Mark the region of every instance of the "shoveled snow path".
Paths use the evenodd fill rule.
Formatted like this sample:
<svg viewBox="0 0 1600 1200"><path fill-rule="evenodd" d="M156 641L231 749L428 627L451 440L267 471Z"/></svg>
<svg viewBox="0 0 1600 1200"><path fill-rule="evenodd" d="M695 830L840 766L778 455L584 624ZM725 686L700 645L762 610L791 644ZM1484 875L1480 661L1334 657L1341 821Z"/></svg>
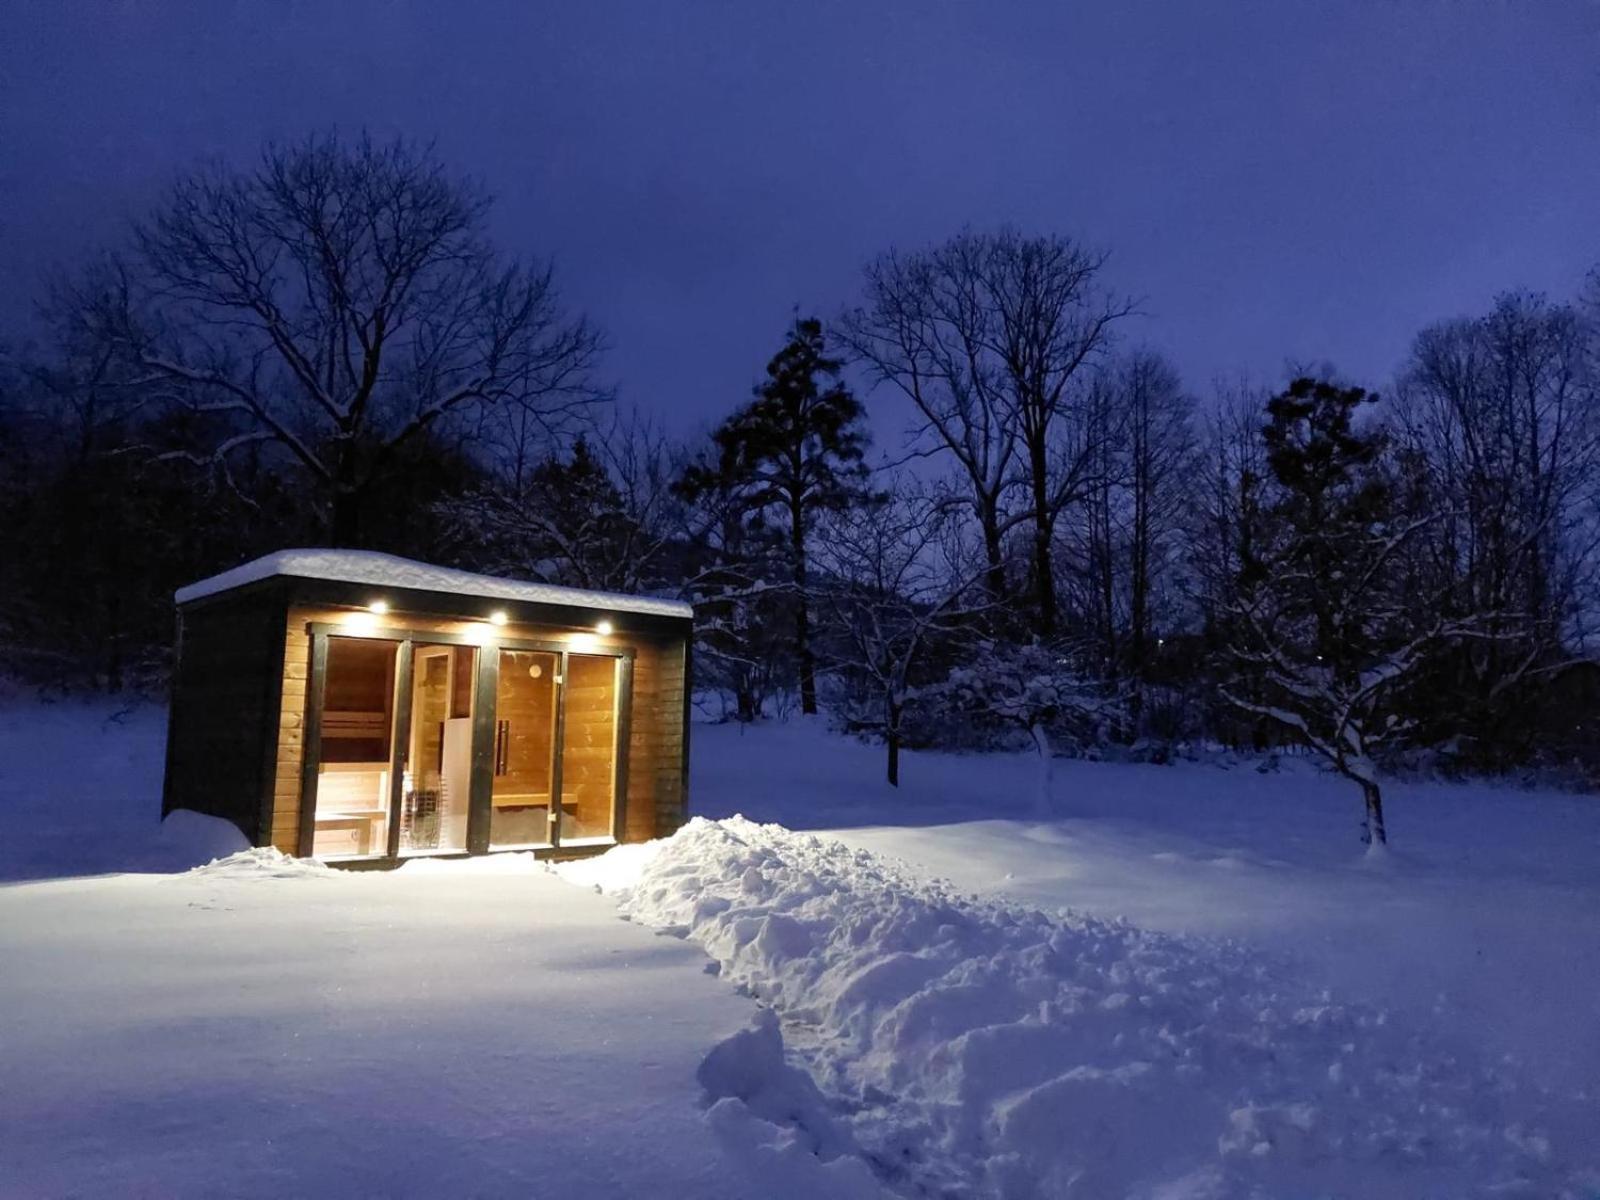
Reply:
<svg viewBox="0 0 1600 1200"><path fill-rule="evenodd" d="M888 1184L910 1196L1213 1198L1267 1196L1578 1196L1600 1184L1592 1111L1580 1099L1556 1100L1501 1074L1467 1048L1389 1020L1383 1011L1315 992L1284 965L1226 943L1171 937L1122 924L974 899L842 843L736 819L695 822L664 842L560 869L568 878L616 892L625 917L698 941L730 980L772 1007L783 1024L767 1023L719 1047L701 1070L702 1082L720 1105L798 1124L824 1160L856 1147Z"/></svg>

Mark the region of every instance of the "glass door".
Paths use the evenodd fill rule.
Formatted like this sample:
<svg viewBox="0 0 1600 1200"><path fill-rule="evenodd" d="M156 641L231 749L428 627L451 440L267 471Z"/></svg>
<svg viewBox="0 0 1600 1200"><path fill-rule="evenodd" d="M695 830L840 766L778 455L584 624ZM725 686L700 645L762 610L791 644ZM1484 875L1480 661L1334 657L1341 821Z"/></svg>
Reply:
<svg viewBox="0 0 1600 1200"><path fill-rule="evenodd" d="M564 683L558 834L559 843L568 845L609 841L615 836L619 722L619 679L621 660L611 656L569 653Z"/></svg>
<svg viewBox="0 0 1600 1200"><path fill-rule="evenodd" d="M412 649L409 729L401 765L403 772L399 849L402 855L466 851L471 782L473 711L477 652L475 646L417 644Z"/></svg>
<svg viewBox="0 0 1600 1200"><path fill-rule="evenodd" d="M557 753L560 712L559 677L561 655L549 651L500 649L496 687L495 734L490 811L490 847L495 848L550 846L556 837L557 803L561 785Z"/></svg>
<svg viewBox="0 0 1600 1200"><path fill-rule="evenodd" d="M335 636L328 639L323 692L312 843L313 856L326 859L381 857L388 853L393 738L398 642Z"/></svg>

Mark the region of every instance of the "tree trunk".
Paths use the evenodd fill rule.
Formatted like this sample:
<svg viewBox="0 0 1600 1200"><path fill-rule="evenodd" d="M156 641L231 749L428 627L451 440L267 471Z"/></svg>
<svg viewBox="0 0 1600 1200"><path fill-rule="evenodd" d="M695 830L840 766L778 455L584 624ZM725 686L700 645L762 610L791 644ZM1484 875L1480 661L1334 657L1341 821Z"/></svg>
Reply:
<svg viewBox="0 0 1600 1200"><path fill-rule="evenodd" d="M361 547L361 495L353 486L348 487L336 484L334 492L330 524L330 536L333 547L343 549Z"/></svg>
<svg viewBox="0 0 1600 1200"><path fill-rule="evenodd" d="M1363 793L1365 807L1364 812L1362 841L1372 847L1386 846L1387 842L1380 787L1376 782L1362 780L1360 783Z"/></svg>
<svg viewBox="0 0 1600 1200"><path fill-rule="evenodd" d="M358 472L359 468L353 435L347 433L338 443L334 467L330 532L333 548L361 548L361 523L363 495Z"/></svg>
<svg viewBox="0 0 1600 1200"><path fill-rule="evenodd" d="M736 692L737 720L743 724L752 723L756 718L756 705L751 689L746 685L741 683Z"/></svg>
<svg viewBox="0 0 1600 1200"><path fill-rule="evenodd" d="M1034 526L1034 546L1033 553L1038 624L1037 633L1044 642L1054 638L1056 630L1056 599L1051 558L1051 526L1048 491L1048 464L1045 447L1041 437L1030 450L1031 486Z"/></svg>
<svg viewBox="0 0 1600 1200"><path fill-rule="evenodd" d="M1035 723L1028 728L1039 754L1036 795L1035 800L1037 815L1042 818L1054 815L1053 788L1053 748L1043 724Z"/></svg>
<svg viewBox="0 0 1600 1200"><path fill-rule="evenodd" d="M997 605L1003 605L1007 598L1007 589L999 526L998 512L990 505L985 505L981 510L980 515L986 560L986 587L991 601Z"/></svg>
<svg viewBox="0 0 1600 1200"><path fill-rule="evenodd" d="M899 787L900 741L900 731L899 727L900 707L891 700L886 703L887 782L894 787Z"/></svg>
<svg viewBox="0 0 1600 1200"><path fill-rule="evenodd" d="M818 711L816 688L816 663L810 640L808 580L808 565L806 555L804 513L797 504L791 506L791 530L793 565L793 579L796 590L796 639L802 714L813 715Z"/></svg>

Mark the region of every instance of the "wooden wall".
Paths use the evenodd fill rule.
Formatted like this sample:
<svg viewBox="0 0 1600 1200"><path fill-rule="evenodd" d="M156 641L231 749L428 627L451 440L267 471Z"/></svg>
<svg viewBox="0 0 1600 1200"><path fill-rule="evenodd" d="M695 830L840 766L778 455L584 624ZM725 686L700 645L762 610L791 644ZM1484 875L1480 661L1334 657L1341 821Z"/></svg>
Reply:
<svg viewBox="0 0 1600 1200"><path fill-rule="evenodd" d="M179 656L173 679L162 814L183 808L220 817L236 824L253 844L259 844L264 834L263 803L272 775L274 718L278 707L283 603L282 594L268 590L242 594L191 607L181 614Z"/></svg>
<svg viewBox="0 0 1600 1200"><path fill-rule="evenodd" d="M633 667L633 708L629 734L628 794L623 841L642 841L671 834L686 821L685 772L685 697L686 645L681 641L640 647Z"/></svg>
<svg viewBox="0 0 1600 1200"><path fill-rule="evenodd" d="M673 833L685 820L684 726L685 645L682 639L647 641L622 635L592 639L591 645L635 649L624 840L639 841ZM397 611L379 619L361 610L295 604L288 609L282 663L282 686L270 835L271 843L287 853L298 853L301 768L303 757L310 642L309 623L350 624L353 631L387 625L464 635L483 629L480 623L413 616ZM518 623L496 628L495 634L506 638L566 642L572 631Z"/></svg>

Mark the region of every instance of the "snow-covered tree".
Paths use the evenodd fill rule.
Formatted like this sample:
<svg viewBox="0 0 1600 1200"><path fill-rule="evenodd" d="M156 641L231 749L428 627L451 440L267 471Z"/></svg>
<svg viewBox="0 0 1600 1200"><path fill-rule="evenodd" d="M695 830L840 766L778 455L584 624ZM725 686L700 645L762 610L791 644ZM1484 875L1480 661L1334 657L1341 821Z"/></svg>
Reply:
<svg viewBox="0 0 1600 1200"><path fill-rule="evenodd" d="M1053 810L1053 763L1055 748L1050 736L1052 729L1077 727L1096 735L1100 727L1123 716L1122 700L1101 681L1085 673L1065 648L1037 643L1021 644L986 641L979 644L966 663L952 671L941 687L951 706L980 718L1027 732L1038 754L1036 806L1042 816Z"/></svg>
<svg viewBox="0 0 1600 1200"><path fill-rule="evenodd" d="M613 413L610 422L580 434L568 447L518 471L504 463L480 486L440 506L455 545L466 563L499 574L571 586L623 592L678 591L684 569L681 548L685 535L680 501L672 491L678 468L673 448L641 418Z"/></svg>
<svg viewBox="0 0 1600 1200"><path fill-rule="evenodd" d="M1424 567L1406 552L1439 513L1428 508L1425 496L1406 487L1381 425L1360 426L1359 416L1375 399L1362 390L1303 377L1270 401L1262 440L1270 479L1246 482L1253 500L1238 523L1236 587L1224 610L1234 674L1222 693L1235 707L1278 723L1361 788L1364 800L1363 841L1378 847L1387 841L1376 753L1410 728L1401 703L1403 689L1442 642L1482 634L1482 623L1467 615L1453 615Z"/></svg>
<svg viewBox="0 0 1600 1200"><path fill-rule="evenodd" d="M920 685L931 681L930 651L959 637L987 603L960 572L951 511L938 500L900 484L882 502L837 513L824 527L819 547L819 567L827 576L823 590L829 663L847 683L854 683L876 709L875 714L852 713L854 726L881 730L887 751L886 776L889 785L898 786L905 710Z"/></svg>

